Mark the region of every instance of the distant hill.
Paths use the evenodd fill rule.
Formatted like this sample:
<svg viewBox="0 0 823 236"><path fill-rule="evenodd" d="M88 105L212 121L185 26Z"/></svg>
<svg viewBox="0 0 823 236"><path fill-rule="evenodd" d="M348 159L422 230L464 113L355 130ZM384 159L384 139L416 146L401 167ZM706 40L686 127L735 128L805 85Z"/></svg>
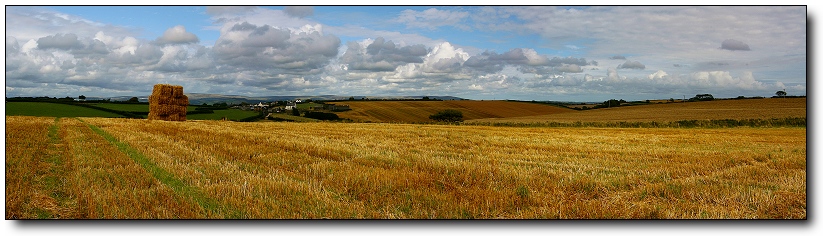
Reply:
<svg viewBox="0 0 823 236"><path fill-rule="evenodd" d="M455 109L462 112L465 120L489 118L498 118L528 116L575 112L575 110L550 105L534 103L509 101L483 101L461 100L451 100L447 101L349 101L333 102L337 105L348 105L353 110L341 112L335 112L339 117L364 122L432 122L429 116L445 109Z"/></svg>
<svg viewBox="0 0 823 236"><path fill-rule="evenodd" d="M447 100L464 100L463 98L448 96L350 96L328 95L324 95L308 96L304 95L296 96L269 96L253 97L237 95L208 94L200 93L186 93L189 99L190 105L199 105L204 103L209 104L224 102L231 104L238 104L244 102L251 104L261 102L268 102L300 99L305 100L309 99L316 100L347 100L352 97L356 100L366 99L371 100L385 100L420 99L424 97L429 97L430 99ZM135 96L121 96L109 98L113 101L125 101ZM148 95L143 96L137 96L140 102L148 102ZM86 98L89 100L106 99L104 98Z"/></svg>
<svg viewBox="0 0 823 236"><path fill-rule="evenodd" d="M467 122L498 123L529 123L552 122L649 122L668 122L684 120L759 119L806 117L807 109L807 98L766 98L761 99L721 100L693 102L681 102L617 107L578 111L570 113L555 114L502 118L493 118L473 120Z"/></svg>

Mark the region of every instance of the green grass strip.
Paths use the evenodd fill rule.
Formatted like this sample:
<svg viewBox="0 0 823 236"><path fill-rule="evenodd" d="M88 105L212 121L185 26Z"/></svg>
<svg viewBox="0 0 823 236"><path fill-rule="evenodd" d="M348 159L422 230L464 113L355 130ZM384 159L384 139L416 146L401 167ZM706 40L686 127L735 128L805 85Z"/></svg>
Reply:
<svg viewBox="0 0 823 236"><path fill-rule="evenodd" d="M59 137L57 133L59 126L58 128L58 124L60 117L55 117L54 124L50 125L48 129L48 136L50 140L51 143L59 143Z"/></svg>
<svg viewBox="0 0 823 236"><path fill-rule="evenodd" d="M207 197L200 189L188 185L167 171L159 167L148 159L141 153L125 143L121 142L103 130L98 127L78 119L85 124L91 129L103 137L109 142L116 146L119 150L134 160L161 182L173 189L173 191L179 195L188 196L195 200L200 206L209 211L218 215L222 215L226 218L243 218L243 213L237 210L233 210L221 205L218 201Z"/></svg>
<svg viewBox="0 0 823 236"><path fill-rule="evenodd" d="M43 190L48 193L50 197L57 201L58 206L62 208L69 204L70 199L64 185L66 178L65 173L67 173L63 164L63 157L57 145L61 142L60 138L58 134L60 117L55 117L53 124L48 127L47 137L49 138L47 150L42 150L45 154L43 161L50 164L46 170L42 173L38 174L39 177L37 181L41 185ZM36 208L34 210L37 219L54 219L60 217L59 213L44 209Z"/></svg>

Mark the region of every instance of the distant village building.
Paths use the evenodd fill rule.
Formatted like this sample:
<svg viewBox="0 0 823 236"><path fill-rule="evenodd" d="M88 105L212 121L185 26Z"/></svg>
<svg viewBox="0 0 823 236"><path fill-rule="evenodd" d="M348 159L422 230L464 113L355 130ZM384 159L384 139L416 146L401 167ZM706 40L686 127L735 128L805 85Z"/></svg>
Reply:
<svg viewBox="0 0 823 236"><path fill-rule="evenodd" d="M263 111L267 109L268 107L268 105L264 104L261 102L260 102L257 104L252 106L253 108L253 110L258 111Z"/></svg>
<svg viewBox="0 0 823 236"><path fill-rule="evenodd" d="M287 103L287 104L285 108L287 110L291 110L295 108L296 108L296 103L292 102L291 102Z"/></svg>

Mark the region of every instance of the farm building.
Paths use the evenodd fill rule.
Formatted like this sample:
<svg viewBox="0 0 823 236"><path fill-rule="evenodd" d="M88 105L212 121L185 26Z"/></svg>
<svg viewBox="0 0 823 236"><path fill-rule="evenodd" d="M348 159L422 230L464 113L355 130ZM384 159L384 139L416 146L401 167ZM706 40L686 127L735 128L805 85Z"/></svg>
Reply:
<svg viewBox="0 0 823 236"><path fill-rule="evenodd" d="M268 105L264 104L261 102L257 103L259 104L253 105L252 106L254 111L259 111L266 110L268 107Z"/></svg>
<svg viewBox="0 0 823 236"><path fill-rule="evenodd" d="M291 110L295 108L296 108L296 103L292 102L288 102L285 108L287 110Z"/></svg>

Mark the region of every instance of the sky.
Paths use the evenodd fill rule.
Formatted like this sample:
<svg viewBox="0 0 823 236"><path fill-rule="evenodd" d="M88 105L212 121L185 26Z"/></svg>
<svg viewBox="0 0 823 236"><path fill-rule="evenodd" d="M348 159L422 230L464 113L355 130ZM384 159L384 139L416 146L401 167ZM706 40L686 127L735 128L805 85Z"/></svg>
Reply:
<svg viewBox="0 0 823 236"><path fill-rule="evenodd" d="M500 99L598 102L613 99L635 100L681 98L707 93L717 97L772 96L780 89L791 95L807 95L807 6L318 6L310 7L288 6L6 6L5 92L7 97L24 96L78 97L147 96L156 83L183 85L185 92L251 96L305 95L377 96L452 96L481 100Z"/></svg>

